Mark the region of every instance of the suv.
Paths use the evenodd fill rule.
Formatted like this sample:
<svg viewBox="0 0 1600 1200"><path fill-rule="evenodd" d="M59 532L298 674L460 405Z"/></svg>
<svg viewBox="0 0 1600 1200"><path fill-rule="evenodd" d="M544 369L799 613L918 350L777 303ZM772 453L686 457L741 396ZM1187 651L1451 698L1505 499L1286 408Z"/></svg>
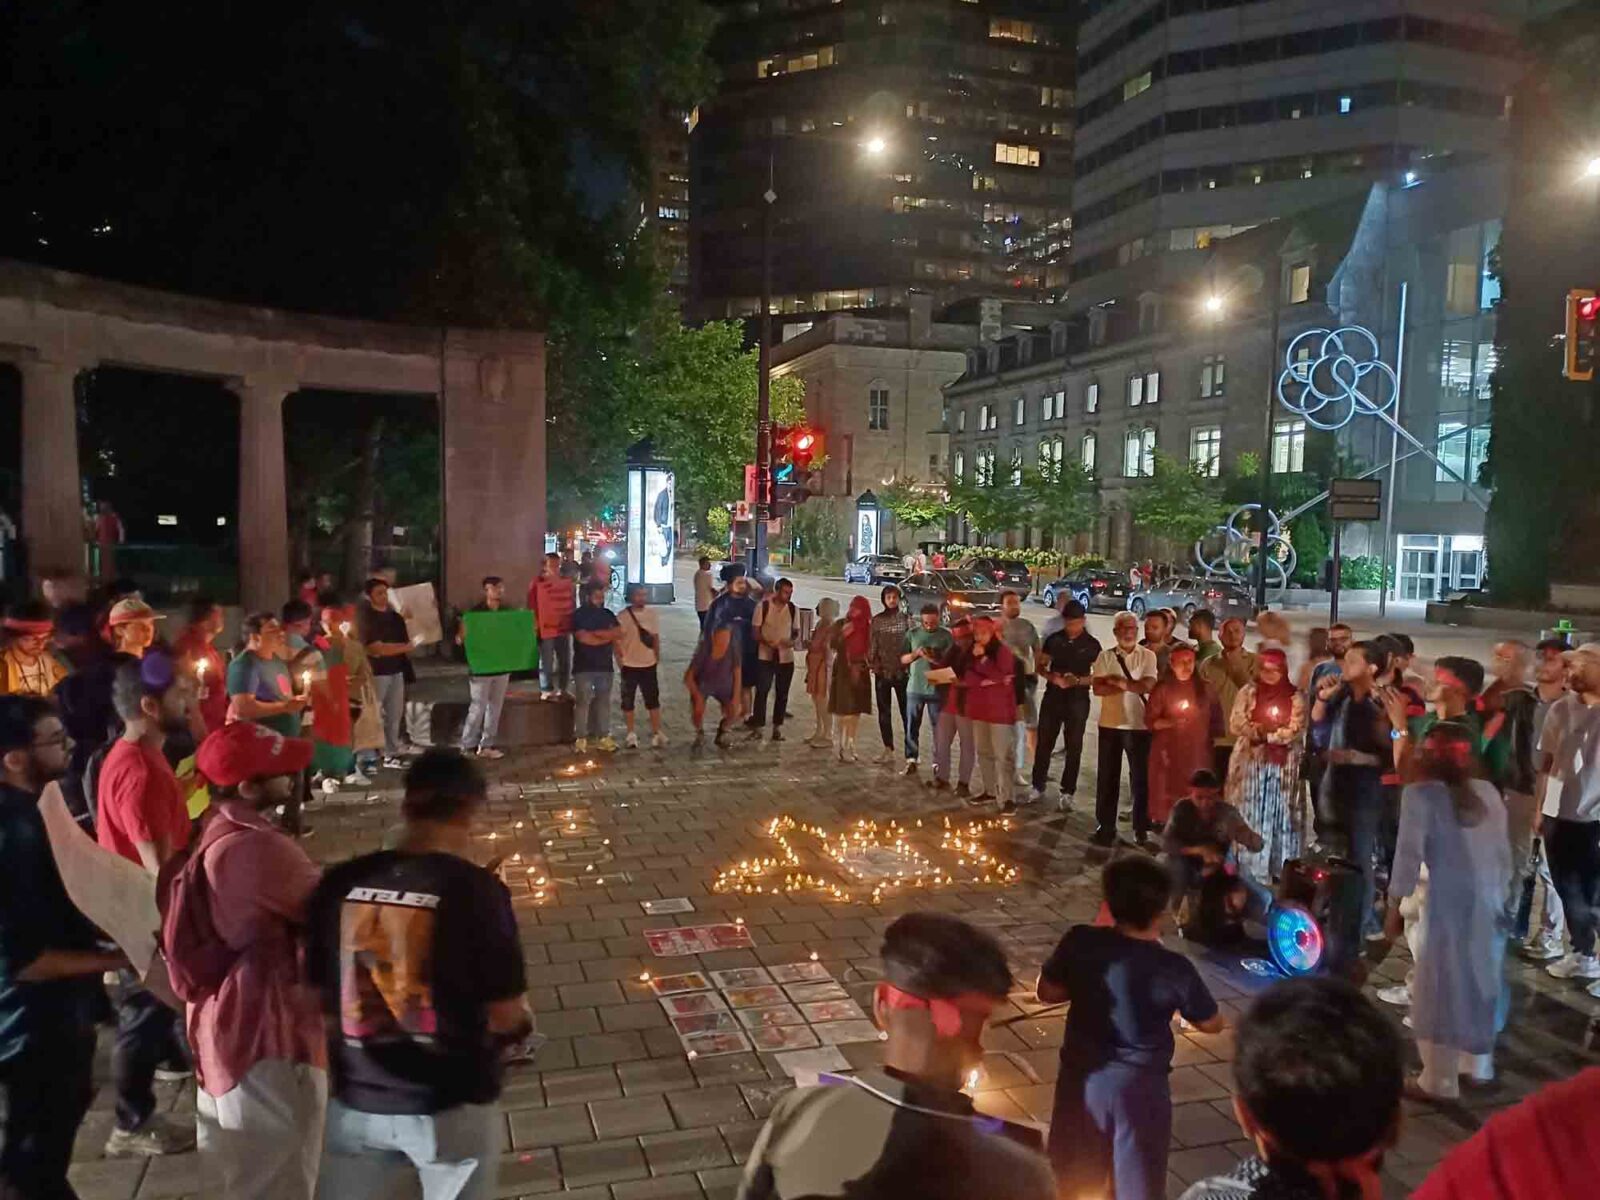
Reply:
<svg viewBox="0 0 1600 1200"><path fill-rule="evenodd" d="M1186 575L1169 577L1152 586L1139 589L1130 597L1128 608L1142 618L1149 609L1172 608L1185 623L1199 607L1209 609L1220 621L1236 617L1248 622L1254 615L1254 602L1249 590L1229 580Z"/></svg>
<svg viewBox="0 0 1600 1200"><path fill-rule="evenodd" d="M1026 597L1031 589L1029 570L1026 564L1019 560L990 556L968 556L957 564L955 569L982 574L993 580L996 589L1011 589L1018 592L1019 596Z"/></svg>
<svg viewBox="0 0 1600 1200"><path fill-rule="evenodd" d="M1045 584L1042 594L1043 602L1052 609L1057 608L1061 598L1070 594L1088 611L1103 610L1118 612L1127 606L1130 587L1128 576L1122 572L1106 568L1084 568Z"/></svg>
<svg viewBox="0 0 1600 1200"><path fill-rule="evenodd" d="M845 564L844 583L878 584L900 584L907 574L902 559L896 556L879 554L862 556Z"/></svg>

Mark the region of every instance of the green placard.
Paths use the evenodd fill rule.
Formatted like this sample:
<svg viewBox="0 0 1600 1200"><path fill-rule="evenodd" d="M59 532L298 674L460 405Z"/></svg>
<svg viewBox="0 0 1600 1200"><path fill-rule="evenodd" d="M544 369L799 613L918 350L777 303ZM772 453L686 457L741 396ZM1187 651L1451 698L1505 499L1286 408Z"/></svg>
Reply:
<svg viewBox="0 0 1600 1200"><path fill-rule="evenodd" d="M538 642L534 616L532 610L467 612L464 616L465 646L469 668L475 674L502 674L534 670L538 663Z"/></svg>

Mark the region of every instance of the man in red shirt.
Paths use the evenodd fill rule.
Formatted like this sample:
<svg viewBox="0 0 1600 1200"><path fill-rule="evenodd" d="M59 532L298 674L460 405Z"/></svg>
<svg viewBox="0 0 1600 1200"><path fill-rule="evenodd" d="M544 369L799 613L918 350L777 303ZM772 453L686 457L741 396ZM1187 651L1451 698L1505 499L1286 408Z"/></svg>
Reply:
<svg viewBox="0 0 1600 1200"><path fill-rule="evenodd" d="M215 732L225 724L229 701L225 681L226 663L214 644L224 627L223 608L210 598L198 598L190 605L188 623L175 642L173 649L181 668L195 683L198 710L204 724L204 733Z"/></svg>
<svg viewBox="0 0 1600 1200"><path fill-rule="evenodd" d="M571 680L573 614L576 606L576 590L574 582L562 573L562 560L554 552L545 555L542 573L531 584L528 596L529 607L535 612L539 642L539 669L542 700L557 699L565 692Z"/></svg>
<svg viewBox="0 0 1600 1200"><path fill-rule="evenodd" d="M241 720L210 735L198 750L198 766L212 790L213 809L194 852L199 858L199 873L181 875L177 886L204 887L216 934L236 956L217 989L186 1008L188 1033L196 1057L200 1088L197 1103L202 1194L230 1200L246 1196L312 1200L319 1166L327 1098L327 1043L319 1002L305 983L297 949L309 899L322 874L293 839L274 827L263 814L290 799L314 751L311 740L286 737L260 724Z"/></svg>
<svg viewBox="0 0 1600 1200"><path fill-rule="evenodd" d="M124 731L107 751L98 777L96 826L99 845L157 874L168 858L188 845L191 827L180 785L161 750L167 735L186 729L192 686L165 652L152 650L139 660L120 663L113 678L112 701ZM116 990L117 1032L112 1057L112 1073L116 1096L116 1121L104 1151L108 1157L165 1155L185 1151L195 1144L194 1132L168 1123L155 1113L154 1079L183 1078L192 1073L177 1014L144 988L132 972L121 972Z"/></svg>

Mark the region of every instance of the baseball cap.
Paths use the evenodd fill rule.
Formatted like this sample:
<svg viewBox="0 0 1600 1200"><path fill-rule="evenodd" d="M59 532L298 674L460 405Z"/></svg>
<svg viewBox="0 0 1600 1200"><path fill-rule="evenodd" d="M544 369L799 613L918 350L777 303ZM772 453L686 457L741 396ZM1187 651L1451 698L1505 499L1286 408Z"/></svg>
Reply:
<svg viewBox="0 0 1600 1200"><path fill-rule="evenodd" d="M1060 615L1066 619L1075 619L1087 617L1086 611L1084 607L1079 601L1072 599L1063 603L1060 609Z"/></svg>
<svg viewBox="0 0 1600 1200"><path fill-rule="evenodd" d="M1600 641L1591 641L1580 644L1577 648L1564 651L1564 656L1569 659L1579 655L1589 656L1600 660Z"/></svg>
<svg viewBox="0 0 1600 1200"><path fill-rule="evenodd" d="M243 781L298 773L310 763L314 746L309 739L288 738L255 722L237 721L226 725L207 736L197 751L196 767L207 780L218 787L234 787Z"/></svg>
<svg viewBox="0 0 1600 1200"><path fill-rule="evenodd" d="M166 619L163 615L156 613L140 596L136 594L117 601L110 609L107 620L108 625L114 626L138 620L157 620Z"/></svg>

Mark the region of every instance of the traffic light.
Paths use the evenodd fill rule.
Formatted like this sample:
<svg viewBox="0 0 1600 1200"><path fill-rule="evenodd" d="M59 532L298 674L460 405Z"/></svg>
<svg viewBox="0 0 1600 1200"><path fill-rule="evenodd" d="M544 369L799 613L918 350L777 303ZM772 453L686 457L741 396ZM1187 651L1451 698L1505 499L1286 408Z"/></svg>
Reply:
<svg viewBox="0 0 1600 1200"><path fill-rule="evenodd" d="M1588 381L1594 379L1597 359L1600 355L1600 298L1593 289L1574 288L1567 293L1566 312L1564 378L1577 381Z"/></svg>
<svg viewBox="0 0 1600 1200"><path fill-rule="evenodd" d="M791 459L798 470L802 473L808 472L815 461L821 458L823 453L823 436L821 432L808 426L794 428L791 446Z"/></svg>

